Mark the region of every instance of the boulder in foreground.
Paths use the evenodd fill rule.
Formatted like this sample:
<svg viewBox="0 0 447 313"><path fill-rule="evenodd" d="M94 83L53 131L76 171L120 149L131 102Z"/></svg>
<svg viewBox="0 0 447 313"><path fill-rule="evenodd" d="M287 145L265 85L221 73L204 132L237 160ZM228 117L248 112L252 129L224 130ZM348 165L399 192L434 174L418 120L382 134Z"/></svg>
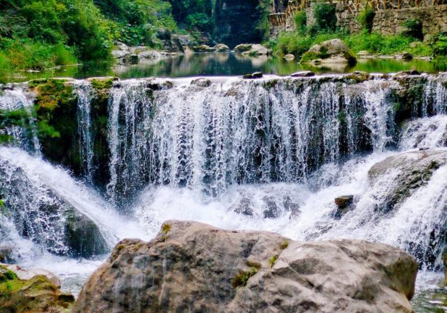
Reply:
<svg viewBox="0 0 447 313"><path fill-rule="evenodd" d="M131 312L232 312L320 312L363 312L380 313L401 312L412 313L409 301L413 295L418 264L411 256L398 249L385 245L353 240L338 240L323 242L297 242L273 233L249 231L229 231L194 222L167 221L156 238L149 242L131 239L121 241L115 248L107 262L94 273L84 287L72 313Z"/></svg>

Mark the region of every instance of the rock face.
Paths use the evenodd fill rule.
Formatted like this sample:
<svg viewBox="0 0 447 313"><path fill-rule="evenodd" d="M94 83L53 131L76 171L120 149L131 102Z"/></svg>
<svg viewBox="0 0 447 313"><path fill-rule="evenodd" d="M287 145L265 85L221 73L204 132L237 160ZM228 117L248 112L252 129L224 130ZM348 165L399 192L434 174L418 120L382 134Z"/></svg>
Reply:
<svg viewBox="0 0 447 313"><path fill-rule="evenodd" d="M194 222L167 221L163 226L157 237L148 243L138 240L124 240L118 244L107 262L94 273L84 287L72 313L131 312L279 312L384 312L413 312L409 301L412 297L418 265L412 257L397 249L386 245L350 240L305 243L292 241L277 234L266 232L228 231Z"/></svg>
<svg viewBox="0 0 447 313"><path fill-rule="evenodd" d="M45 276L41 275L34 275L30 278L26 279L5 266L0 265L0 313L8 313L12 312L19 313L61 313L69 311L74 301L74 296L61 292L58 287Z"/></svg>
<svg viewBox="0 0 447 313"><path fill-rule="evenodd" d="M355 65L357 61L355 57L346 44L342 40L338 39L334 39L325 41L320 44L315 45L311 47L309 51L304 54L301 60L301 63L310 63L316 65L323 64L340 63L352 65Z"/></svg>
<svg viewBox="0 0 447 313"><path fill-rule="evenodd" d="M440 167L447 164L447 150L440 149L438 150L428 150L408 152L395 156L390 157L372 167L368 174L371 185L380 184L382 179L388 175L389 179L394 179L394 187L384 191L386 199L386 207L382 210L389 211L397 204L401 203L417 189L427 184L434 172Z"/></svg>
<svg viewBox="0 0 447 313"><path fill-rule="evenodd" d="M20 235L30 239L44 247L48 251L60 255L67 255L75 257L89 257L107 252L109 248L97 225L89 218L60 196L53 190L42 182L37 182L29 178L24 170L11 164L7 161L0 159L0 192L4 200L7 216L11 217Z"/></svg>

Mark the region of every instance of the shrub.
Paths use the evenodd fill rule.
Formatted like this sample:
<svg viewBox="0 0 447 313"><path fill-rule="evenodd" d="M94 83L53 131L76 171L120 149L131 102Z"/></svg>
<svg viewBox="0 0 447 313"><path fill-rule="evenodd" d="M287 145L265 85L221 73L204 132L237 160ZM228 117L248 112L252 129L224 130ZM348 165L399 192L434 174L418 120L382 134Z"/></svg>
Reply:
<svg viewBox="0 0 447 313"><path fill-rule="evenodd" d="M435 42L433 46L433 51L435 56L438 57L447 57L447 33L442 33L444 34L440 34L435 37Z"/></svg>
<svg viewBox="0 0 447 313"><path fill-rule="evenodd" d="M362 27L362 29L366 30L370 33L371 33L373 26L374 19L375 15L375 11L368 6L358 15L358 20Z"/></svg>
<svg viewBox="0 0 447 313"><path fill-rule="evenodd" d="M407 29L401 34L404 36L409 37L420 40L423 40L424 36L423 31L423 26L421 21L416 19L409 19L404 22L402 26L403 26Z"/></svg>
<svg viewBox="0 0 447 313"><path fill-rule="evenodd" d="M335 31L337 24L336 9L335 5L323 3L316 5L314 9L314 14L316 21L316 25L319 31L328 32Z"/></svg>
<svg viewBox="0 0 447 313"><path fill-rule="evenodd" d="M298 11L294 17L294 20L296 25L296 29L298 33L303 35L306 33L307 29L307 15L305 11Z"/></svg>

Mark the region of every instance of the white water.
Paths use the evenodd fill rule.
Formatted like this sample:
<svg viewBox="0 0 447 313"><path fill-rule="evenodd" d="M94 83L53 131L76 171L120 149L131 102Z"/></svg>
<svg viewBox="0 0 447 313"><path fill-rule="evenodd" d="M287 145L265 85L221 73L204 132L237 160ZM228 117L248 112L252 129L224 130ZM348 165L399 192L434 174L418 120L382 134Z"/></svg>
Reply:
<svg viewBox="0 0 447 313"><path fill-rule="evenodd" d="M355 238L388 243L421 256L429 253L430 232L444 223L446 206L447 168L437 170L429 183L396 208L391 215L384 216L377 208L384 205L383 192L393 186L398 171L391 171L371 187L366 174L373 165L398 152L385 151L395 135L393 103L389 98L390 89L399 89L397 82L380 79L359 84L354 88L341 82L321 81L316 82L283 81L267 89L263 86L271 80L249 81L230 79L206 88L190 85L190 80L175 83L175 88L153 91L154 98L149 98L146 82L142 80L121 81L119 87L113 88L109 102L108 138L111 157L109 168L111 179L106 189L113 205L92 190L72 178L69 173L18 149L0 147L0 158L23 170L37 191L36 198L45 197L46 186L90 218L97 224L110 245L124 237L152 238L157 232L166 219L196 220L229 229L253 229L274 231L297 240L317 240L337 238ZM74 260L53 256L42 251L42 247L19 236L13 224L4 223L10 230L9 240L20 246L19 259L24 266L46 268L64 277L64 288L77 292L81 283L103 260ZM445 146L446 116L438 116L414 120L407 127L400 141L401 150L416 148L435 148ZM89 84L77 84L80 147L86 177L94 171L89 96ZM438 113L445 107L445 90L436 81L427 85L425 104L427 113L434 102ZM338 218L334 198L344 195L355 195L355 209ZM129 208L140 224L118 215L114 204L136 196ZM433 273L425 271L419 280L418 289L431 288ZM357 155L363 148L365 140L375 153L361 157ZM342 123L346 123L346 131L342 132Z"/></svg>
<svg viewBox="0 0 447 313"><path fill-rule="evenodd" d="M0 95L0 110L12 111L19 110L23 110L28 116L27 120L22 120L23 124L28 124L29 128L25 128L18 126L14 126L6 127L4 130L0 129L0 134L11 136L15 144L20 147L37 155L40 155L40 144L37 135L32 114L33 99L32 95L25 93L23 87L17 87L12 90L4 90Z"/></svg>
<svg viewBox="0 0 447 313"><path fill-rule="evenodd" d="M0 163L9 170L13 171L18 168L22 170L32 187L29 187L21 192L30 192L34 201L52 201L48 190L52 191L94 222L111 248L121 239L128 238L140 238L144 240L150 239L147 234L140 225L131 218L119 215L114 208L93 190L87 187L80 182L73 179L70 174L61 168L55 167L39 158L32 156L20 149L0 147ZM1 226L6 228L6 238L2 238L1 242L20 247L17 251L14 247L14 258L18 259L20 265L31 268L43 267L61 276L65 290L76 293L80 290L81 284L88 275L101 264L105 256L101 256L96 260L73 259L55 256L45 251L42 246L19 236L12 223L4 221ZM47 230L38 234L49 237L58 235ZM34 214L28 209L26 214ZM3 162L8 162L8 166Z"/></svg>

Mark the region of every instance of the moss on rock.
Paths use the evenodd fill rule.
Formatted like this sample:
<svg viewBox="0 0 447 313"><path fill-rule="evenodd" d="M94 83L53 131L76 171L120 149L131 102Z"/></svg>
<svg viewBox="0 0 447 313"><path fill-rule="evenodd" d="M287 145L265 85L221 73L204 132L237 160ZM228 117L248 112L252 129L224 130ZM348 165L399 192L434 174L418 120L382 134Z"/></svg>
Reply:
<svg viewBox="0 0 447 313"><path fill-rule="evenodd" d="M0 265L0 313L27 313L31 312L36 313L52 312L57 313L69 312L69 311L75 300L72 295L61 292L49 279L44 276L36 276L29 280L20 280L15 273L4 266Z"/></svg>

